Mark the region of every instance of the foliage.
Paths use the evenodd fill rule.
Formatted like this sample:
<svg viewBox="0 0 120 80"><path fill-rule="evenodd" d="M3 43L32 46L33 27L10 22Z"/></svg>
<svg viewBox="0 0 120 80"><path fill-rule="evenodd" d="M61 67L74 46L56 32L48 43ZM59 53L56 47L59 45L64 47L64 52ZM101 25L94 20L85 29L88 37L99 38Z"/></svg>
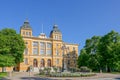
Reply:
<svg viewBox="0 0 120 80"><path fill-rule="evenodd" d="M89 57L89 54L87 54L85 49L82 49L80 53L80 56L78 58L78 67L80 68L82 66L87 66Z"/></svg>
<svg viewBox="0 0 120 80"><path fill-rule="evenodd" d="M78 59L78 65L79 67L84 66L86 66L90 68L94 71L106 70L107 72L114 71L114 70L119 71L120 67L120 61L119 63L120 59L120 34L114 31L112 31L103 36L94 36L90 39L87 39L85 45L83 49L81 50L80 55Z"/></svg>
<svg viewBox="0 0 120 80"><path fill-rule="evenodd" d="M44 70L43 74L44 73L47 75L49 75L51 70L51 68L47 67L49 68L45 67Z"/></svg>
<svg viewBox="0 0 120 80"><path fill-rule="evenodd" d="M53 73L49 75L51 76L49 77L84 77L95 76L97 74L91 73Z"/></svg>
<svg viewBox="0 0 120 80"><path fill-rule="evenodd" d="M23 61L23 52L25 47L24 42L21 36L19 35L21 34L17 34L15 30L6 28L1 30L0 31L0 61L1 59L0 63L0 67L12 66L19 63ZM6 58L6 62L5 60ZM1 62L2 61L4 62ZM7 63L4 63L5 62Z"/></svg>
<svg viewBox="0 0 120 80"><path fill-rule="evenodd" d="M15 60L14 62L15 58L14 57L7 55L9 56L5 55L0 55L0 66L3 67L9 67L15 65Z"/></svg>
<svg viewBox="0 0 120 80"><path fill-rule="evenodd" d="M8 75L7 74L6 72L0 72L0 79Z"/></svg>
<svg viewBox="0 0 120 80"><path fill-rule="evenodd" d="M92 70L87 67L86 66L82 66L81 68L80 66L80 72L92 72L90 71Z"/></svg>
<svg viewBox="0 0 120 80"><path fill-rule="evenodd" d="M57 67L53 67L54 71L57 73L58 68Z"/></svg>

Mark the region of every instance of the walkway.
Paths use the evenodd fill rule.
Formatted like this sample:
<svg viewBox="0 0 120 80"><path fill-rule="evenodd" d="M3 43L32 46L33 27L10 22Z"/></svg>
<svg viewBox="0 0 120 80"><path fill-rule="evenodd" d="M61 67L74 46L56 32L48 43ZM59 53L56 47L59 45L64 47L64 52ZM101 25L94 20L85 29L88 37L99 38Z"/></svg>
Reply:
<svg viewBox="0 0 120 80"><path fill-rule="evenodd" d="M55 78L47 77L48 78L42 77L43 78L39 77L37 77L33 75L37 73L33 73L29 74L28 72L16 72L14 73L13 73L11 77L7 77L1 80L120 80L120 74L115 74L101 73L103 74L97 73L97 75L96 76L90 77L74 77L76 78L72 77L62 78L63 77L57 78L53 77Z"/></svg>

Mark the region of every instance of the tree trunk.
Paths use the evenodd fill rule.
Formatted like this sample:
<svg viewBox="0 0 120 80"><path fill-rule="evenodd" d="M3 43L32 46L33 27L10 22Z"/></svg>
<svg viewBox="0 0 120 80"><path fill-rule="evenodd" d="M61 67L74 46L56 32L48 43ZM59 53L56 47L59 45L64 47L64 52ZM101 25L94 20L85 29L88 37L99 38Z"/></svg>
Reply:
<svg viewBox="0 0 120 80"><path fill-rule="evenodd" d="M108 67L106 63L106 72L108 72Z"/></svg>
<svg viewBox="0 0 120 80"><path fill-rule="evenodd" d="M111 72L110 66L109 68L108 66L108 71L106 72Z"/></svg>
<svg viewBox="0 0 120 80"><path fill-rule="evenodd" d="M6 72L6 67L2 67L2 72Z"/></svg>

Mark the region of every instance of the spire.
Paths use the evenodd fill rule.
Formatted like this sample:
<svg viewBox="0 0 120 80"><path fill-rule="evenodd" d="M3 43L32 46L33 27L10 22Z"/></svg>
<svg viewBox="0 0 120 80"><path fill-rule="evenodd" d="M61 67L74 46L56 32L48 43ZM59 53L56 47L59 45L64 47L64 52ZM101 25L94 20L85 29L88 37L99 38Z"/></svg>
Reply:
<svg viewBox="0 0 120 80"><path fill-rule="evenodd" d="M29 23L28 18L25 18L27 19L23 22L25 23Z"/></svg>
<svg viewBox="0 0 120 80"><path fill-rule="evenodd" d="M39 33L41 34L37 37L42 38L47 38L46 34L43 32L43 23L41 29L42 27L42 33Z"/></svg>
<svg viewBox="0 0 120 80"><path fill-rule="evenodd" d="M43 32L43 23L42 25L42 34Z"/></svg>
<svg viewBox="0 0 120 80"><path fill-rule="evenodd" d="M29 23L28 19L27 18L24 22L24 23L21 27L21 29L32 29Z"/></svg>
<svg viewBox="0 0 120 80"><path fill-rule="evenodd" d="M54 24L53 26L53 30L50 32L50 36L52 33L60 33L62 32L58 29L58 25Z"/></svg>

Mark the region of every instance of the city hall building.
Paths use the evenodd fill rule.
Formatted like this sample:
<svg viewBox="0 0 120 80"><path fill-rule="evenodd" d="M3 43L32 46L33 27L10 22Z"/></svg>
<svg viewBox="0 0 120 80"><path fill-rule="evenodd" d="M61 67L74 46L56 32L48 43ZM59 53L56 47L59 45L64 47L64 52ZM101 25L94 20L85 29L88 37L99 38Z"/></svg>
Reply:
<svg viewBox="0 0 120 80"><path fill-rule="evenodd" d="M34 71L38 71L40 68L51 67L57 67L62 69L66 66L67 70L69 68L77 67L78 50L78 44L67 43L62 40L62 33L59 29L57 25L53 25L53 29L50 32L50 36L48 37L44 34L46 33L40 33L40 35L36 36L38 37L32 35L32 28L27 20L26 20L20 28L20 33L23 38L26 47L23 54L24 56L24 62L21 63L17 65L14 69L14 70L19 71L28 71L29 67L32 66Z"/></svg>

